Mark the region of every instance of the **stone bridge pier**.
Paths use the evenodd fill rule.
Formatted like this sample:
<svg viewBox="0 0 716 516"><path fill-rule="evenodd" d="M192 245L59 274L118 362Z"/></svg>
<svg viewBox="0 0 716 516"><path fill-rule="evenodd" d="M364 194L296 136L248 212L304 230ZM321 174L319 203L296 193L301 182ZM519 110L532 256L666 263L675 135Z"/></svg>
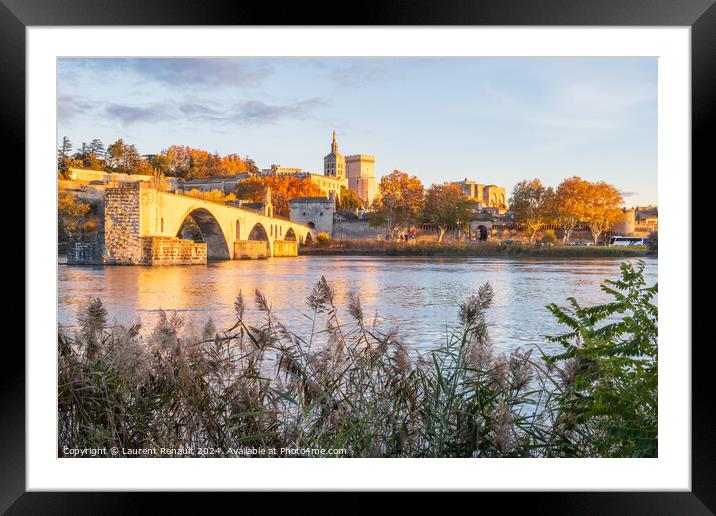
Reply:
<svg viewBox="0 0 716 516"><path fill-rule="evenodd" d="M123 184L116 188L108 188L105 193L104 222L104 235L102 263L110 264L181 265L205 263L210 260L265 258L297 255L298 246L313 240L313 230L308 226L275 216L267 192L267 202L263 212L256 211L159 191L150 184L136 182Z"/></svg>

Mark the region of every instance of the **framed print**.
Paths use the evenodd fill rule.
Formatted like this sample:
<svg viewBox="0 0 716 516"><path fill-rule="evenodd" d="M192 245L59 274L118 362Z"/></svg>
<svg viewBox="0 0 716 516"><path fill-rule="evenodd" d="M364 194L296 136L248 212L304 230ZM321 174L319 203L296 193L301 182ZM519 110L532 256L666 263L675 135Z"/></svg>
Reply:
<svg viewBox="0 0 716 516"><path fill-rule="evenodd" d="M126 491L530 491L519 502L530 509L537 497L554 512L713 512L713 427L705 347L692 346L692 170L706 167L713 108L716 9L709 0L669 3L510 2L510 6L385 4L346 21L315 22L309 12L223 4L2 2L2 57L6 80L2 103L10 170L25 170L26 349L12 349L4 385L3 506L11 514L46 512L59 504L72 504L73 512L127 511Z"/></svg>

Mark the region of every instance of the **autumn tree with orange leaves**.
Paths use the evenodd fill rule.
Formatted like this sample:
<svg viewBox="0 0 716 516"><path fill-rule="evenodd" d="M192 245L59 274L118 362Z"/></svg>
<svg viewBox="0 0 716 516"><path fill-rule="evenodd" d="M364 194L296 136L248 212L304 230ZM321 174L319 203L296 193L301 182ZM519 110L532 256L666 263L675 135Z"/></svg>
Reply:
<svg viewBox="0 0 716 516"><path fill-rule="evenodd" d="M622 210L623 200L622 196L618 190L613 186L603 181L590 183L585 196L585 210L583 221L590 228L595 246L597 243L600 235L609 230L613 225L623 221L624 215Z"/></svg>
<svg viewBox="0 0 716 516"><path fill-rule="evenodd" d="M591 187L591 183L576 176L562 181L555 191L554 199L553 212L554 218L556 222L563 229L563 235L562 244L568 243L572 232L577 226L586 217L587 199Z"/></svg>
<svg viewBox="0 0 716 516"><path fill-rule="evenodd" d="M393 172L381 178L378 197L374 202L374 213L372 213L370 223L385 225L392 235L396 230L416 221L419 219L424 203L424 188L419 178L394 169Z"/></svg>
<svg viewBox="0 0 716 516"><path fill-rule="evenodd" d="M149 159L152 165L167 175L180 177L186 179L227 176L245 172L258 172L257 166L247 157L242 158L234 154L221 157L218 153L213 153L200 149L178 145L174 145Z"/></svg>
<svg viewBox="0 0 716 516"><path fill-rule="evenodd" d="M289 200L300 197L326 197L325 192L319 187L308 179L291 176L256 176L240 181L237 185L236 195L238 199L247 200L254 202L263 202L267 186L271 191L271 197L275 214L284 217L289 217Z"/></svg>

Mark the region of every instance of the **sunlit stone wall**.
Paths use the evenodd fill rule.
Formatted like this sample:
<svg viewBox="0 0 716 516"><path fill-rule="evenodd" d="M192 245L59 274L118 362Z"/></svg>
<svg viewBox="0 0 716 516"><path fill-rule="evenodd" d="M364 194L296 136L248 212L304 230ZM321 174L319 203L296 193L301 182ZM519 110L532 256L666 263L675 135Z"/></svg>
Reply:
<svg viewBox="0 0 716 516"><path fill-rule="evenodd" d="M234 242L234 259L253 259L268 258L270 254L267 241L261 240L249 240L243 241L239 240Z"/></svg>
<svg viewBox="0 0 716 516"><path fill-rule="evenodd" d="M140 238L141 225L140 202L140 183L126 183L116 188L108 188L105 193L105 215L104 219L105 233L104 263L113 264L138 264L142 262L142 248Z"/></svg>
<svg viewBox="0 0 716 516"><path fill-rule="evenodd" d="M142 264L147 265L198 265L207 263L207 244L195 242L188 240L175 237L157 236L146 236L141 238L142 244Z"/></svg>

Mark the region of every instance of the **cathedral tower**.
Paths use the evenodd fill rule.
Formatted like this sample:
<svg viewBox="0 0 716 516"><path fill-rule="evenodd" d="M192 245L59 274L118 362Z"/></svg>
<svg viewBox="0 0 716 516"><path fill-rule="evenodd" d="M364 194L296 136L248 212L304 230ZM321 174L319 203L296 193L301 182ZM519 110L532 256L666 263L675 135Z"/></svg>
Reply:
<svg viewBox="0 0 716 516"><path fill-rule="evenodd" d="M336 137L336 132L333 130L333 138L331 146L331 153L324 157L324 175L334 177L341 178L345 178L345 159L343 155L339 153Z"/></svg>

